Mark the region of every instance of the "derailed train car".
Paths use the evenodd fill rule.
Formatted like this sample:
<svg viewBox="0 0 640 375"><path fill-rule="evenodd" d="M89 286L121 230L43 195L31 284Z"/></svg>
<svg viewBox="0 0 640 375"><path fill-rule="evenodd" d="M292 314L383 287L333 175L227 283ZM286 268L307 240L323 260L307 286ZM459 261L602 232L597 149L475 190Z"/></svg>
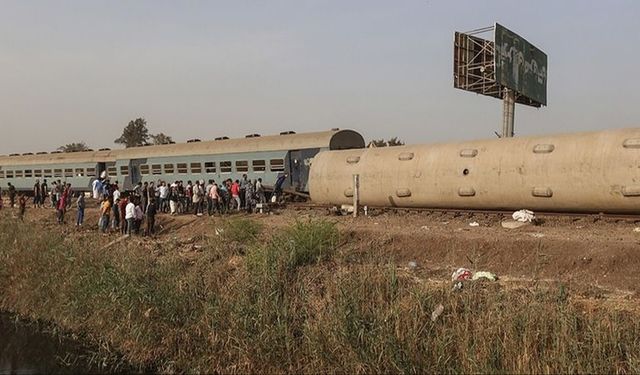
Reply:
<svg viewBox="0 0 640 375"><path fill-rule="evenodd" d="M539 211L576 212L640 213L640 128L582 133L472 141L455 143L360 149L356 150L321 152L313 160L309 182L311 199L316 203L348 204L353 202L353 174L359 174L359 201L361 205L378 206L500 210L525 208Z"/></svg>
<svg viewBox="0 0 640 375"><path fill-rule="evenodd" d="M247 174L249 179L261 178L266 185L272 184L283 172L289 175L283 187L302 192L308 192L307 185L310 161L319 151L364 148L364 138L356 131L334 129L329 131L297 134L293 132L284 132L279 135L268 136L250 135L244 138L232 139L221 137L211 141L193 141L188 143L138 147L123 149L65 153L47 153L0 156L0 186L6 188L8 183L12 183L18 190L31 191L36 180L58 180L71 183L75 191L88 191L96 177L106 174L112 181L117 180L125 190L131 190L138 182L164 180L171 181L240 179L243 174Z"/></svg>

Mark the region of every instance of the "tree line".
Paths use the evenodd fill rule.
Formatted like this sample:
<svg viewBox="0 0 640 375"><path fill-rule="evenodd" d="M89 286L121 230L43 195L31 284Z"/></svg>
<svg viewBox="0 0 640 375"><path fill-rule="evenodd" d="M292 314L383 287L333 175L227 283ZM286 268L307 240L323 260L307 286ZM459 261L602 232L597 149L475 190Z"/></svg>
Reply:
<svg viewBox="0 0 640 375"><path fill-rule="evenodd" d="M129 122L124 128L121 136L114 140L114 143L124 145L125 148L149 145L162 145L175 143L171 137L163 133L154 134L150 134L147 125L147 121L143 118L138 118ZM385 147L400 146L406 144L395 136L385 141L384 139L374 139L369 142L368 147ZM59 151L67 152L88 151L90 149L84 141L67 144L59 147Z"/></svg>

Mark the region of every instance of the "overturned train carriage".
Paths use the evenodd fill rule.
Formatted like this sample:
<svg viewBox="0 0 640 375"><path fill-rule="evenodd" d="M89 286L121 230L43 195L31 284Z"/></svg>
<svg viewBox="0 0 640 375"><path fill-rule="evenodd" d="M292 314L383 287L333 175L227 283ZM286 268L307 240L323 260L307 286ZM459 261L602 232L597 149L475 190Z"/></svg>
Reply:
<svg viewBox="0 0 640 375"><path fill-rule="evenodd" d="M524 208L541 211L576 212L640 213L640 128L583 133L474 141L446 144L421 145L326 152L319 153L313 160L309 182L311 199L317 203L348 204L353 202L353 175L359 174L359 200L361 205L378 206L503 210L514 210Z"/></svg>
<svg viewBox="0 0 640 375"><path fill-rule="evenodd" d="M330 131L297 134L289 132L278 135L261 137L257 135L238 139L221 138L217 140L177 144L137 147L127 149L68 153L57 153L17 156L0 156L0 185L5 189L9 181L20 190L31 191L36 180L60 180L71 183L76 191L89 190L93 181L104 172L113 181L117 180L127 190L132 189L138 182L163 180L168 181L208 180L239 179L246 173L249 179L262 178L264 185L271 185L283 172L289 175L283 187L303 192L308 192L307 183L311 159L320 151L339 150L364 147L364 138L356 131L335 129Z"/></svg>

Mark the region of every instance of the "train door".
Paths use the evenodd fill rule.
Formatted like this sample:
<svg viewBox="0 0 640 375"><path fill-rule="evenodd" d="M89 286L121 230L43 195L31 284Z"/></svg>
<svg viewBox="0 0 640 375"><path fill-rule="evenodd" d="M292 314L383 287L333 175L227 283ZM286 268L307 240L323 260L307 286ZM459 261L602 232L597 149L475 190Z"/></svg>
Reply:
<svg viewBox="0 0 640 375"><path fill-rule="evenodd" d="M289 157L289 168L290 172L289 179L290 186L294 188L295 191L299 191L303 185L304 177L302 174L302 154L301 150L291 150Z"/></svg>
<svg viewBox="0 0 640 375"><path fill-rule="evenodd" d="M99 162L97 166L97 172L96 176L99 178L102 178L103 176L103 171L106 176L107 164L106 162Z"/></svg>
<svg viewBox="0 0 640 375"><path fill-rule="evenodd" d="M125 184L125 190L132 190L138 183L142 181L142 177L140 169L140 166L147 163L147 159L146 158L142 159L134 159L130 160L128 170L129 174L128 179L125 179L126 183Z"/></svg>

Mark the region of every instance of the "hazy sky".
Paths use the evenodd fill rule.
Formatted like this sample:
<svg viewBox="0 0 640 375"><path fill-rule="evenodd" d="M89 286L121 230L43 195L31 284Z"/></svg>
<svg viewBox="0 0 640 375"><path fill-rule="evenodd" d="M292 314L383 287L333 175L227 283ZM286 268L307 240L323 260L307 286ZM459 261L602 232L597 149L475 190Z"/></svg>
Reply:
<svg viewBox="0 0 640 375"><path fill-rule="evenodd" d="M145 116L151 132L165 132L180 141L196 137L208 140L221 135L236 137L251 133L272 134L283 130L316 131L335 127L356 129L368 139L397 136L411 143L494 137L493 132L501 128L502 101L454 89L452 80L453 33L501 23L534 43L549 55L548 106L539 109L517 106L515 132L519 135L627 127L640 124L640 99L637 70L640 59L640 1L456 1L353 1L274 1L89 1L10 1L0 0L0 153L52 150L64 143L83 140L93 147L111 147L129 120Z"/></svg>

